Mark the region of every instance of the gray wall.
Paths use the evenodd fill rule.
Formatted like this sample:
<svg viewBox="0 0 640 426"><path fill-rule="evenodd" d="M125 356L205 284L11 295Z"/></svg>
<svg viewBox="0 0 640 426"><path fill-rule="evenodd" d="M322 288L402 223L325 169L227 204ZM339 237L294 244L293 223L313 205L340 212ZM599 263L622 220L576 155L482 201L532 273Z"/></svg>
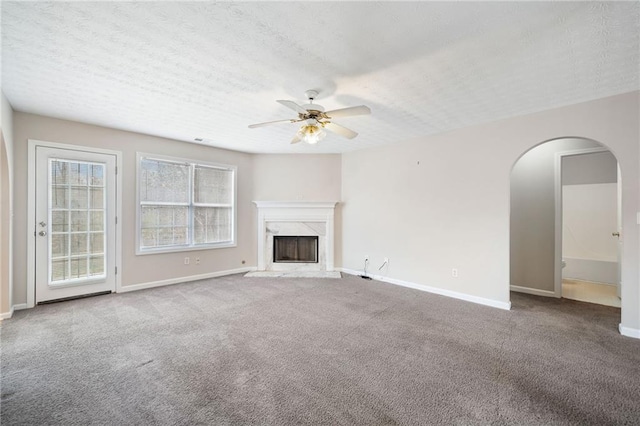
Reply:
<svg viewBox="0 0 640 426"><path fill-rule="evenodd" d="M31 139L123 151L123 216L122 220L123 246L122 287L172 279L178 279L247 267L256 266L256 209L252 201L257 199L294 200L340 200L340 155L302 156L266 156L236 152L107 128L24 113L16 112L14 116L15 154L15 204L18 211L27 212L27 140ZM184 265L184 252L162 253L139 256L135 255L136 209L136 151L237 165L238 169L238 180L237 247L231 248L190 251L188 255L201 257L201 264ZM15 218L14 261L14 278L15 304L26 303L27 247L27 233L26 213ZM254 168L260 172L260 179L255 178ZM304 170L310 172L300 177Z"/></svg>
<svg viewBox="0 0 640 426"><path fill-rule="evenodd" d="M337 154L321 154L299 155L284 154L280 155L272 154L254 156L253 169L254 175L253 189L255 200L264 201L337 201L341 200L341 156Z"/></svg>
<svg viewBox="0 0 640 426"><path fill-rule="evenodd" d="M638 228L636 222L639 192L638 163L640 117L639 92L626 94L430 136L391 145L343 154L342 178L343 268L361 271L364 257L368 255L375 268L388 256L387 280L430 286L441 290L507 303L510 299L510 191L511 169L521 155L539 143L571 135L601 141L620 159L623 187L623 220L629 230L624 241L623 279L628 284L622 288L622 322L625 327L640 329L640 293L638 287ZM452 268L458 268L459 277L452 277Z"/></svg>

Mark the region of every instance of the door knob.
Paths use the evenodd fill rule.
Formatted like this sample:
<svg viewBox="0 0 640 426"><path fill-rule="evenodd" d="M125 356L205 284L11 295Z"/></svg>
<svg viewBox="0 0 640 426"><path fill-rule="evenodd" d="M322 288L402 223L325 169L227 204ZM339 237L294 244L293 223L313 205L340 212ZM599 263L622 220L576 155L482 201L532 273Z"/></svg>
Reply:
<svg viewBox="0 0 640 426"><path fill-rule="evenodd" d="M42 230L44 231L40 231L39 234L41 236L45 236L47 235L46 231Z"/></svg>
<svg viewBox="0 0 640 426"><path fill-rule="evenodd" d="M45 227L46 225L46 223L42 221L40 223L39 221L39 225L42 227Z"/></svg>
<svg viewBox="0 0 640 426"><path fill-rule="evenodd" d="M620 233L618 232L614 232L613 231L612 236L619 237L620 237Z"/></svg>

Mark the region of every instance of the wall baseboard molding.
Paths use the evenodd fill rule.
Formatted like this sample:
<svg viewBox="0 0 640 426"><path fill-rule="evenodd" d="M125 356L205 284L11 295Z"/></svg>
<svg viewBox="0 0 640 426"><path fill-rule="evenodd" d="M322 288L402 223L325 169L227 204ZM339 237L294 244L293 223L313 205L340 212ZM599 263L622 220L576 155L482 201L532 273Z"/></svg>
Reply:
<svg viewBox="0 0 640 426"><path fill-rule="evenodd" d="M554 291L537 289L512 285L510 287L511 291L529 294L538 296L551 297L557 297Z"/></svg>
<svg viewBox="0 0 640 426"><path fill-rule="evenodd" d="M640 339L640 329L636 329L627 327L625 327L621 324L619 324L619 330L620 334L624 336L633 338Z"/></svg>
<svg viewBox="0 0 640 426"><path fill-rule="evenodd" d="M612 285L617 285L618 277L618 263L615 261L611 261L563 257L566 266L562 269L562 277L568 279L579 280Z"/></svg>
<svg viewBox="0 0 640 426"><path fill-rule="evenodd" d="M10 310L8 312L0 313L0 321L6 319L10 319L12 316L14 312L14 306L11 306Z"/></svg>
<svg viewBox="0 0 640 426"><path fill-rule="evenodd" d="M369 275L372 279L404 287L410 288L444 296L479 304L505 310L511 310L511 302L503 302L491 299L484 298L467 294L439 288L410 282L377 275ZM346 268L336 268L336 270L352 275L362 275L361 271L354 270Z"/></svg>
<svg viewBox="0 0 640 426"><path fill-rule="evenodd" d="M203 274L189 276L157 281L130 285L120 287L117 291L117 293L121 293L141 290L188 282L230 275L255 271L257 267L246 267L230 270L220 271Z"/></svg>

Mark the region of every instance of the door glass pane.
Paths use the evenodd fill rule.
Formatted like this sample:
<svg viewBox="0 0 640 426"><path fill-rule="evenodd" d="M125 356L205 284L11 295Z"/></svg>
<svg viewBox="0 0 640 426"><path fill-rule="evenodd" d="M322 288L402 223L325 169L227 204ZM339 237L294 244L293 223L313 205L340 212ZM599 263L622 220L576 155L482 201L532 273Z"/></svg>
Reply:
<svg viewBox="0 0 640 426"><path fill-rule="evenodd" d="M53 211L51 221L51 230L54 232L64 232L68 231L68 221L69 211Z"/></svg>
<svg viewBox="0 0 640 426"><path fill-rule="evenodd" d="M94 209L100 209L103 207L104 197L104 188L100 187L93 187L91 188L90 189L90 207Z"/></svg>
<svg viewBox="0 0 640 426"><path fill-rule="evenodd" d="M87 210L81 211L70 211L71 223L71 231L81 231L87 232Z"/></svg>
<svg viewBox="0 0 640 426"><path fill-rule="evenodd" d="M103 233L99 232L93 232L90 236L90 253L96 254L103 253L105 248L104 245L104 237Z"/></svg>
<svg viewBox="0 0 640 426"><path fill-rule="evenodd" d="M87 243L87 233L75 233L71 235L70 250L70 254L73 256L87 254L88 250Z"/></svg>
<svg viewBox="0 0 640 426"><path fill-rule="evenodd" d="M49 159L49 228L50 232L49 245L49 285L61 285L90 278L106 278L105 238L106 222L106 190L104 186L106 169L104 164L69 160Z"/></svg>
<svg viewBox="0 0 640 426"><path fill-rule="evenodd" d="M51 282L55 282L64 281L68 279L68 259L62 259L58 260L53 260L52 263Z"/></svg>
<svg viewBox="0 0 640 426"><path fill-rule="evenodd" d="M68 256L68 236L63 233L60 233L51 235L51 246L52 250L51 254L54 259Z"/></svg>
<svg viewBox="0 0 640 426"><path fill-rule="evenodd" d="M88 196L87 187L72 186L70 190L70 195L69 193L71 208L78 209L86 209L88 206Z"/></svg>
<svg viewBox="0 0 640 426"><path fill-rule="evenodd" d="M54 185L52 189L50 204L53 208L68 209L69 190L68 186Z"/></svg>
<svg viewBox="0 0 640 426"><path fill-rule="evenodd" d="M105 271L104 270L105 260L104 256L94 256L90 258L89 262L89 266L90 274L93 276L99 275L103 275Z"/></svg>
<svg viewBox="0 0 640 426"><path fill-rule="evenodd" d="M100 231L104 230L105 222L105 216L104 209L97 210L95 209L90 212L90 231Z"/></svg>

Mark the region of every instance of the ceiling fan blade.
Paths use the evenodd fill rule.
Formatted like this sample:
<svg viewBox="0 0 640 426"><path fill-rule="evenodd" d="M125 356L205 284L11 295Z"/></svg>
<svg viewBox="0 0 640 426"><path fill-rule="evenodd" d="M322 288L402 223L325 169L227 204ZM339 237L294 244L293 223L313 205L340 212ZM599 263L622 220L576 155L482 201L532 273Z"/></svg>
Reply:
<svg viewBox="0 0 640 426"><path fill-rule="evenodd" d="M293 144L299 143L302 139L300 138L298 134L296 134L290 143Z"/></svg>
<svg viewBox="0 0 640 426"><path fill-rule="evenodd" d="M254 124L247 126L250 128L254 128L266 126L273 124L285 122L289 122L292 123L297 121L299 120L293 119L284 119L286 120L281 120L266 122Z"/></svg>
<svg viewBox="0 0 640 426"><path fill-rule="evenodd" d="M358 134L358 133L338 124L330 122L326 122L322 124L324 128L341 136L351 139L355 138Z"/></svg>
<svg viewBox="0 0 640 426"><path fill-rule="evenodd" d="M296 103L292 101L286 100L277 100L277 102L295 111L300 114L306 114L309 112L301 106Z"/></svg>
<svg viewBox="0 0 640 426"><path fill-rule="evenodd" d="M371 109L364 105L349 107L325 112L326 115L331 118L352 116L359 115L366 115L371 113Z"/></svg>

